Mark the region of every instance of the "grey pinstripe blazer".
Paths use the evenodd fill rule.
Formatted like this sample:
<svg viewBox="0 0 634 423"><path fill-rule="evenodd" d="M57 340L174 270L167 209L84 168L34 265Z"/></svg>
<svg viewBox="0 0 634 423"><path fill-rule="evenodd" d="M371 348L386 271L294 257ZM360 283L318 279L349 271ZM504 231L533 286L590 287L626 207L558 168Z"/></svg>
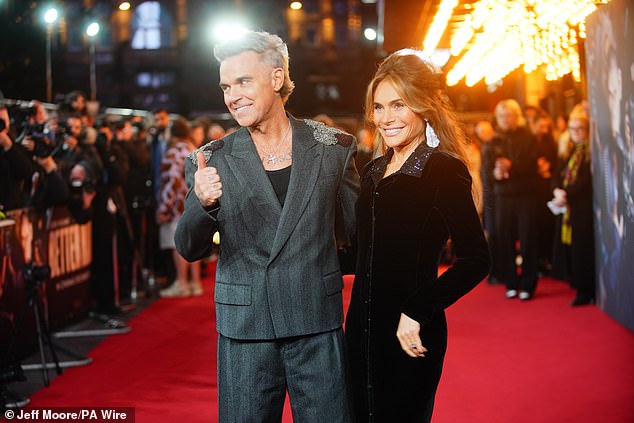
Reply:
<svg viewBox="0 0 634 423"><path fill-rule="evenodd" d="M343 220L339 224L351 237L355 223L355 206L360 181L354 165L356 146L353 136L313 121L290 118L293 132L293 162L285 205L281 207L246 128L201 148L207 159L207 165L217 167L223 186L223 194L215 210L208 212L202 207L193 191L193 176L197 166L194 152L186 162L185 171L189 190L183 215L178 224L175 236L176 249L189 261L200 259L210 253L212 234L220 230L221 241L215 288L218 333L236 339L267 340L323 332L340 327L343 323L342 292L343 283L335 244L335 214Z"/></svg>

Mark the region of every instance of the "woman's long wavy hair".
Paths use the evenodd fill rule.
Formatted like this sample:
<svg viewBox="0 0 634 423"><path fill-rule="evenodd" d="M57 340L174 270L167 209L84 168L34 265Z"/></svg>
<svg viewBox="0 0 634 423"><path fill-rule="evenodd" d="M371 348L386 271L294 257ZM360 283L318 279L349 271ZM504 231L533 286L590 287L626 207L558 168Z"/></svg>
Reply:
<svg viewBox="0 0 634 423"><path fill-rule="evenodd" d="M385 58L379 65L374 77L367 88L365 104L365 116L372 128L376 129L373 120L373 113L374 95L379 84L385 80L390 81L405 104L415 113L430 124L436 133L440 141L438 151L445 152L461 160L466 164L468 163L465 147L467 139L463 127L457 117L452 104L444 91L445 86L444 74L435 71L433 65L421 57L422 52L408 49L398 51ZM381 145L385 153L385 143L379 131L375 131L375 145Z"/></svg>

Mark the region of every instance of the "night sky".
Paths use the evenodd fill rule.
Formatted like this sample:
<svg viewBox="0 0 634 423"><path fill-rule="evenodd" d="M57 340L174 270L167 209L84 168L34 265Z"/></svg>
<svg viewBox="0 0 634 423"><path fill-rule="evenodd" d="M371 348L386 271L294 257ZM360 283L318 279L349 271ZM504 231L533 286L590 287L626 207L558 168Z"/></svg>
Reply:
<svg viewBox="0 0 634 423"><path fill-rule="evenodd" d="M25 0L6 3L9 0L0 0L0 89L4 94L5 98L13 98L24 99L37 98L41 99L45 97L46 89L46 56L46 29L44 23L40 21L39 12L35 2Z"/></svg>

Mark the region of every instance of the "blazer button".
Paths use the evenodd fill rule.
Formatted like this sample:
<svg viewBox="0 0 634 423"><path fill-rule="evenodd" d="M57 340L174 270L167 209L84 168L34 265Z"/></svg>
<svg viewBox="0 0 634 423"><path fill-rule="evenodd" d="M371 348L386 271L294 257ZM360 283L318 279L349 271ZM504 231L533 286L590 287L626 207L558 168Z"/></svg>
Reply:
<svg viewBox="0 0 634 423"><path fill-rule="evenodd" d="M377 191L375 191L374 196L375 194L375 198L379 198L380 197L380 193Z"/></svg>

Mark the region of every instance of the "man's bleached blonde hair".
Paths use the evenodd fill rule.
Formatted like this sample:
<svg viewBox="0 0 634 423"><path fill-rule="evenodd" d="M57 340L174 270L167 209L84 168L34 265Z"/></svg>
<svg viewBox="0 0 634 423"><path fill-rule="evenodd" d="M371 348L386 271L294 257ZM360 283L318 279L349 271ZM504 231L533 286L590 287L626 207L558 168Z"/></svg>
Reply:
<svg viewBox="0 0 634 423"><path fill-rule="evenodd" d="M283 102L286 103L294 88L294 84L290 77L288 47L279 36L265 32L247 31L242 36L216 44L214 48L214 56L219 63L228 58L248 51L252 51L259 54L263 62L271 66L272 69L281 68L284 72L284 81L280 93Z"/></svg>

